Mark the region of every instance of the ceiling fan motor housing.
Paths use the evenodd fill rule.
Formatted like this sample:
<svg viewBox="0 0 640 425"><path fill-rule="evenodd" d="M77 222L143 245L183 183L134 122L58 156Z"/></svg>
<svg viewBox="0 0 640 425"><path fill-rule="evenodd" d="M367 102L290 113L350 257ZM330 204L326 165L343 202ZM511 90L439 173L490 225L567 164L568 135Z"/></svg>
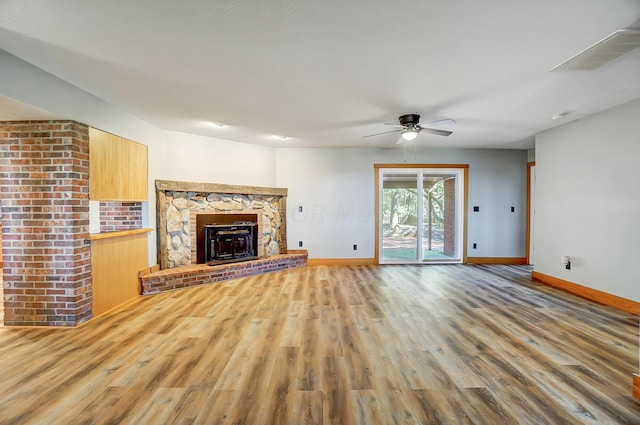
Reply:
<svg viewBox="0 0 640 425"><path fill-rule="evenodd" d="M416 114L406 114L399 117L399 121L401 125L406 126L412 126L417 125L420 121L420 115Z"/></svg>

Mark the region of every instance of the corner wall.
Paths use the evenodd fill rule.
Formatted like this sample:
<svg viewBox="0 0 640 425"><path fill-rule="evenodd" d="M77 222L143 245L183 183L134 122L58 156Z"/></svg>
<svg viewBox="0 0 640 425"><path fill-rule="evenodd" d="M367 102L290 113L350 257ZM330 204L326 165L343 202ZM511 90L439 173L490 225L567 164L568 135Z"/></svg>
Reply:
<svg viewBox="0 0 640 425"><path fill-rule="evenodd" d="M636 263L640 257L640 168L637 163L640 158L640 101L636 101L540 134L536 137L535 250L534 271L631 300L640 301L640 270ZM567 271L560 261L562 255L571 256L571 269Z"/></svg>

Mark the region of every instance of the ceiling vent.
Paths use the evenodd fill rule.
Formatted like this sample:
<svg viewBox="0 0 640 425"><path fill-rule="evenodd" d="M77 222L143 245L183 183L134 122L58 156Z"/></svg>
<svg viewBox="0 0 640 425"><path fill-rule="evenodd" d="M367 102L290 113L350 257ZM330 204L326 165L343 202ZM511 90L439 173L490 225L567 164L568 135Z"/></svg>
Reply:
<svg viewBox="0 0 640 425"><path fill-rule="evenodd" d="M620 57L636 48L640 47L640 30L630 30L626 29L617 31L583 51L550 70L552 71L568 71L593 70Z"/></svg>

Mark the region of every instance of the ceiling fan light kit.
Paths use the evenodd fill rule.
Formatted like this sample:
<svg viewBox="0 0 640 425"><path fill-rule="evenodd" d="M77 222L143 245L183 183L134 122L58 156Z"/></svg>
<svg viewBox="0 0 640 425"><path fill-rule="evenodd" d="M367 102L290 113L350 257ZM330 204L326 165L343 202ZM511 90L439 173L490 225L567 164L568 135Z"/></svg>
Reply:
<svg viewBox="0 0 640 425"><path fill-rule="evenodd" d="M400 125L405 126L418 125L420 120L420 115L416 114L406 114L399 117L399 119Z"/></svg>
<svg viewBox="0 0 640 425"><path fill-rule="evenodd" d="M438 124L442 125L447 124L454 124L456 120L450 119L443 119L424 123L420 123L420 115L416 114L405 114L398 117L399 124L391 123L386 123L383 125L398 127L397 129L385 132L368 135L362 137L370 137L384 134L400 132L401 139L397 142L404 141L411 141L415 139L421 131L441 136L448 136L452 134L451 131L436 129L428 126Z"/></svg>
<svg viewBox="0 0 640 425"><path fill-rule="evenodd" d="M401 132L401 138L407 141L410 141L414 140L417 136L419 131L412 129L406 129Z"/></svg>

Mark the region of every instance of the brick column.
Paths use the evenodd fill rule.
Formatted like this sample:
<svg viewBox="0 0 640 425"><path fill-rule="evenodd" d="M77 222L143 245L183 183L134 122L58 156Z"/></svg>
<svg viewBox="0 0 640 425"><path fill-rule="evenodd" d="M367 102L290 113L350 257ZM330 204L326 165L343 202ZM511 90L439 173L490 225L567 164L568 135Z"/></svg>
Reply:
<svg viewBox="0 0 640 425"><path fill-rule="evenodd" d="M89 226L89 138L87 125L69 121L31 121L27 122L0 122L0 176L2 215L2 236L5 325L56 326L73 326L90 319L92 310L92 292L90 246L88 240Z"/></svg>
<svg viewBox="0 0 640 425"><path fill-rule="evenodd" d="M455 192L455 184L456 180L453 178L449 178L443 181L444 185L444 235L443 237L444 241L443 252L445 255L452 256L455 254L455 249L456 237L455 233L456 229L455 217L456 213L456 207L455 203L456 199Z"/></svg>
<svg viewBox="0 0 640 425"><path fill-rule="evenodd" d="M4 325L4 294L3 273L3 259L2 252L0 249L0 326ZM0 208L0 248L2 245L2 214ZM0 192L0 207L1 205L1 190ZM0 174L2 171L0 168ZM1 155L1 150L0 153Z"/></svg>

